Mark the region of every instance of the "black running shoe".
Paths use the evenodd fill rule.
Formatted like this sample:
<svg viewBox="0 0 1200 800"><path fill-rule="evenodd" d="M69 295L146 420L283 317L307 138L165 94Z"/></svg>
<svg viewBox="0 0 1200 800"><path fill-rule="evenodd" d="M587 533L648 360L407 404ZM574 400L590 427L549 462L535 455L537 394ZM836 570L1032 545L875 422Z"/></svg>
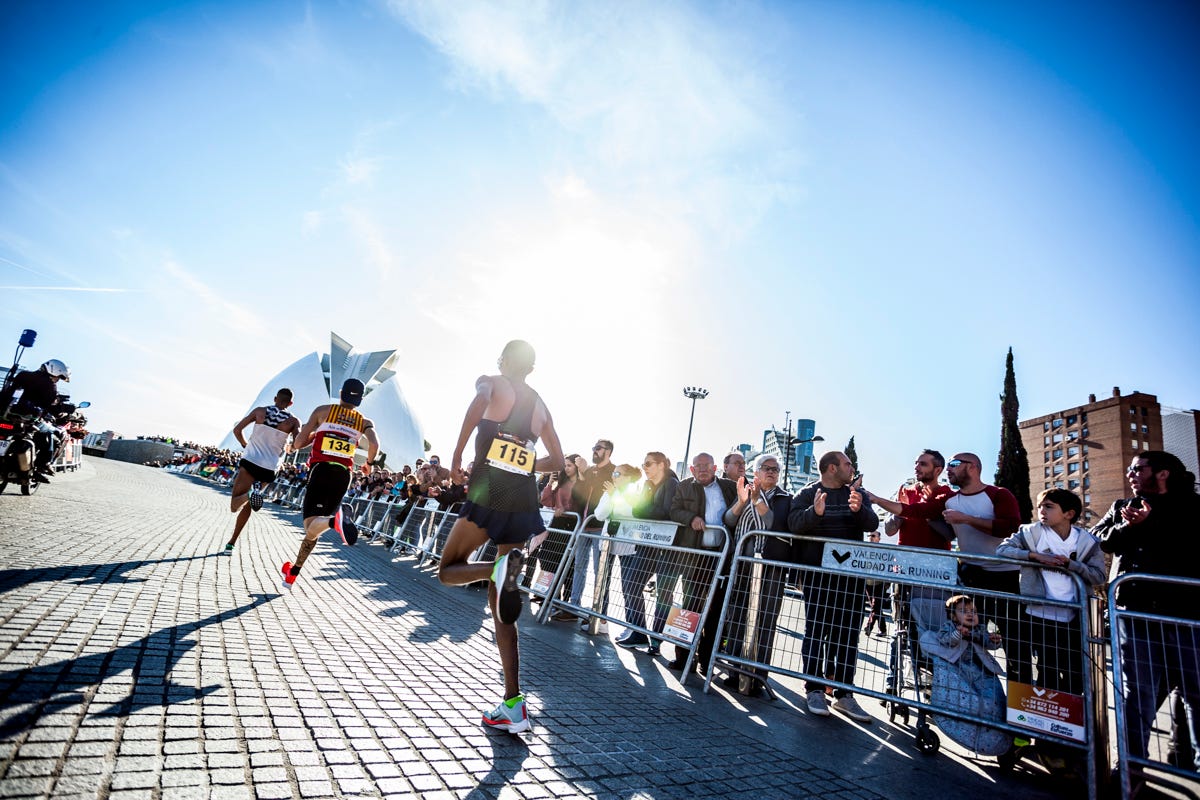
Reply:
<svg viewBox="0 0 1200 800"><path fill-rule="evenodd" d="M341 536L342 540L345 545L354 545L358 539L358 531L357 527L353 521L353 509L347 504L342 504L331 521L331 527Z"/></svg>
<svg viewBox="0 0 1200 800"><path fill-rule="evenodd" d="M249 505L252 511L257 511L261 509L263 505L263 496L256 485L248 497Z"/></svg>
<svg viewBox="0 0 1200 800"><path fill-rule="evenodd" d="M524 570L526 557L522 549L514 549L496 560L492 574L492 581L496 584L497 596L497 615L501 623L514 624L522 613L522 593L517 583Z"/></svg>

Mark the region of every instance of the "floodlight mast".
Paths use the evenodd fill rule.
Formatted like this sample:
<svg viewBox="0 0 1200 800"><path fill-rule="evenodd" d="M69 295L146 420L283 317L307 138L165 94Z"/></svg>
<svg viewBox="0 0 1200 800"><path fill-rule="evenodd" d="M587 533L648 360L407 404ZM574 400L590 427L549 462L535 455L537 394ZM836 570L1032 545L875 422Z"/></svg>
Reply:
<svg viewBox="0 0 1200 800"><path fill-rule="evenodd" d="M688 386L683 388L683 394L692 400L691 412L688 431L687 441L683 463L685 468L689 465L690 443L693 427L696 401L704 399L708 396L709 392L706 388L698 387Z"/></svg>

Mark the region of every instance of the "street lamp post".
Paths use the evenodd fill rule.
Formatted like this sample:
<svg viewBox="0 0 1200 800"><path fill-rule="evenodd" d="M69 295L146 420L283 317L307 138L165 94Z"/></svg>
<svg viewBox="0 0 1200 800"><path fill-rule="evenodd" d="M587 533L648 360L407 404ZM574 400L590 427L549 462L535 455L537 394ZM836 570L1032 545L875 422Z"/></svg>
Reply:
<svg viewBox="0 0 1200 800"><path fill-rule="evenodd" d="M709 392L706 388L688 386L683 388L683 394L692 400L691 415L690 415L687 441L683 463L685 471L688 465L688 460L690 452L690 446L696 401L707 397Z"/></svg>
<svg viewBox="0 0 1200 800"><path fill-rule="evenodd" d="M790 461L792 450L795 445L813 442L821 442L825 439L819 435L806 439L793 438L791 433L790 412L785 412L785 428L786 432L785 459L784 473L782 484L785 491L791 491L789 483L790 465Z"/></svg>

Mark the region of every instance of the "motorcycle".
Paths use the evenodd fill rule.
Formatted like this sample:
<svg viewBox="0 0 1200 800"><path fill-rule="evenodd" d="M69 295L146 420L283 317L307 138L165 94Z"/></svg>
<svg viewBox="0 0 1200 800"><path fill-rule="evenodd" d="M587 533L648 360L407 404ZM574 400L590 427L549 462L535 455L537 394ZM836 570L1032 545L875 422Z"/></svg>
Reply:
<svg viewBox="0 0 1200 800"><path fill-rule="evenodd" d="M38 415L23 415L11 414L0 420L0 492L4 491L9 482L19 484L22 495L33 495L37 490L41 483L34 479L34 468L36 453L34 437L38 424Z"/></svg>
<svg viewBox="0 0 1200 800"><path fill-rule="evenodd" d="M23 495L33 495L42 483L35 477L35 466L37 462L36 435L43 415L35 410L27 414L19 414L11 410L0 421L0 494L4 491L9 483L17 483ZM61 406L54 409L56 415L65 413L68 418L77 417L74 409L90 407L90 403L85 402L75 406ZM70 431L59 428L60 449L68 438L78 438L82 431ZM52 417L49 422L57 421Z"/></svg>

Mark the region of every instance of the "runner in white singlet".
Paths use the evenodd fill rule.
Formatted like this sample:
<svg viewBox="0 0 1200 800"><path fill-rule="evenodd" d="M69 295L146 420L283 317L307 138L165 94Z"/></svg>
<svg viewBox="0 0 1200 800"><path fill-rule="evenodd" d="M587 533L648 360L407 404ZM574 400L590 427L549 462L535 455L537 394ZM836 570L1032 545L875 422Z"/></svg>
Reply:
<svg viewBox="0 0 1200 800"><path fill-rule="evenodd" d="M230 555L252 511L262 507L262 496L254 484L267 484L272 481L286 448L289 437L297 435L300 430L299 420L285 410L293 403L293 392L286 387L277 392L272 406L255 408L234 427L233 434L244 449L243 456L233 482L230 506L231 512L237 514L234 531L223 551ZM242 432L252 422L254 426L248 443Z"/></svg>

